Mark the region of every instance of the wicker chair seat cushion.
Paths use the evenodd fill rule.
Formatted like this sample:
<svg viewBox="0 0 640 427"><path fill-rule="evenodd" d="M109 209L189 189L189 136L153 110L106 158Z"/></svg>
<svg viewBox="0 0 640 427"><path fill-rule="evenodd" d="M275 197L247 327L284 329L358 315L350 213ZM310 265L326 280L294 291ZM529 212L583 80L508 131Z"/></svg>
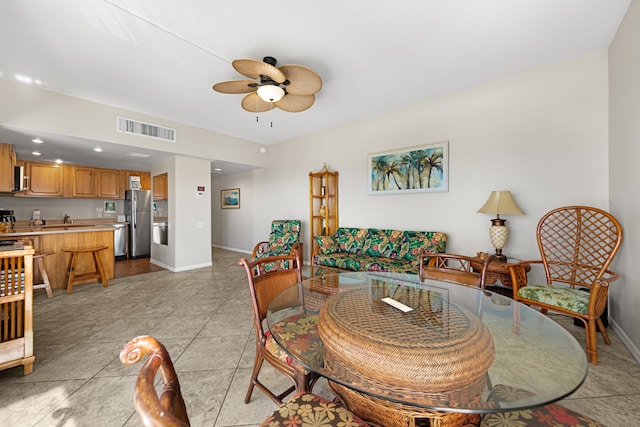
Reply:
<svg viewBox="0 0 640 427"><path fill-rule="evenodd" d="M322 427L369 427L366 423L345 408L337 404L316 395L307 393L297 394L297 395L285 402L262 423L260 427L286 427L305 426Z"/></svg>
<svg viewBox="0 0 640 427"><path fill-rule="evenodd" d="M318 315L300 314L285 319L273 325L271 329L286 341L287 348L294 349L305 360L313 361L316 366L322 366L323 362L323 344L318 334L317 325ZM291 367L295 365L295 359L280 346L273 337L270 331L268 331L265 346L266 350Z"/></svg>
<svg viewBox="0 0 640 427"><path fill-rule="evenodd" d="M544 284L542 285L530 285L520 288L518 292L518 296L531 300L563 308L582 314L588 314L589 293L579 290L566 287L555 286Z"/></svg>
<svg viewBox="0 0 640 427"><path fill-rule="evenodd" d="M481 419L480 427L538 427L542 426L557 427L605 427L605 426L588 417L587 417L558 404L548 404L541 407L517 411L484 414ZM505 402L527 397L533 393L510 386L499 384L495 385L487 399L497 402Z"/></svg>

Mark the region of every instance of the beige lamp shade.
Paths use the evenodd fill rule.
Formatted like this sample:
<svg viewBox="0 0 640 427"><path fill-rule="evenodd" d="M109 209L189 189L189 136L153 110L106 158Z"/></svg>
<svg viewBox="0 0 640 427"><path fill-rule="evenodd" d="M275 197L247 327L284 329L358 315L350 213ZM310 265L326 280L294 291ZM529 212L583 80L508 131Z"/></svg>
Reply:
<svg viewBox="0 0 640 427"><path fill-rule="evenodd" d="M482 207L476 212L481 213L498 214L498 218L500 214L514 214L523 215L524 213L514 201L510 191L492 191L488 199Z"/></svg>
<svg viewBox="0 0 640 427"><path fill-rule="evenodd" d="M492 191L488 199L482 207L476 212L481 213L497 214L497 218L491 220L491 225L489 231L492 244L497 252L491 257L498 262L507 262L507 257L502 254L502 250L506 244L508 237L508 229L506 225L506 220L500 218L500 214L510 214L523 215L524 213L514 201L510 191Z"/></svg>

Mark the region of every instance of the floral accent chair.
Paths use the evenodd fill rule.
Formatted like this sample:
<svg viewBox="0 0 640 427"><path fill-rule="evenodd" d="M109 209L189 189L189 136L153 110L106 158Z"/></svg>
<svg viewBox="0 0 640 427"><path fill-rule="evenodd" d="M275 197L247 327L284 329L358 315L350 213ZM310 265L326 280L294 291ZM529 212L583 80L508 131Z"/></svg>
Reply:
<svg viewBox="0 0 640 427"><path fill-rule="evenodd" d="M318 246L313 252L313 266L322 266L354 271L373 271L418 274L421 251L440 253L445 251L447 238L445 233L439 232L395 230L339 227L332 236L315 236Z"/></svg>
<svg viewBox="0 0 640 427"><path fill-rule="evenodd" d="M268 241L261 241L256 244L252 252L252 260L271 256L290 255L293 249L297 249L300 259L303 259L302 244L300 240L301 220L273 220L271 226L271 230Z"/></svg>
<svg viewBox="0 0 640 427"><path fill-rule="evenodd" d="M523 261L510 267L513 286L513 298L525 304L539 308L544 314L549 310L573 317L582 323L586 330L586 349L590 363L598 364L596 332L600 331L606 344L611 343L601 318L607 305L608 293L610 283L617 279L617 274L608 269L620 247L622 239L622 229L620 223L608 212L595 208L583 206L568 206L552 210L543 216L538 223L536 234L541 260ZM524 268L526 264L544 266L546 284L528 284Z"/></svg>
<svg viewBox="0 0 640 427"><path fill-rule="evenodd" d="M552 403L540 407L529 409L516 411L491 413L482 415L480 427L538 427L542 426L555 427L606 427L590 418L573 411L559 404ZM533 393L506 385L498 384L493 388L487 399L497 402L496 403L513 401L533 395Z"/></svg>

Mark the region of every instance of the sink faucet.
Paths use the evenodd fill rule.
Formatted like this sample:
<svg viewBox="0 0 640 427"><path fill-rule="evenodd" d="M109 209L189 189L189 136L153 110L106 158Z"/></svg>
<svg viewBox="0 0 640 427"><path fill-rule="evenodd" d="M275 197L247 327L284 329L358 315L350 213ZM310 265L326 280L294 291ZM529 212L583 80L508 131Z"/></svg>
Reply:
<svg viewBox="0 0 640 427"><path fill-rule="evenodd" d="M66 214L64 216L63 222L64 224L68 224L71 223L70 215Z"/></svg>

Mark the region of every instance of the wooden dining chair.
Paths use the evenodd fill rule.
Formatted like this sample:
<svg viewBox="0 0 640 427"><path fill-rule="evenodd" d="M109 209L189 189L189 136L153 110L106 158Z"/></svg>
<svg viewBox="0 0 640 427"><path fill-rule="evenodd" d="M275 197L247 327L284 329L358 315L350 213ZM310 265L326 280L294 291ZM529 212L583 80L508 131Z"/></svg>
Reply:
<svg viewBox="0 0 640 427"><path fill-rule="evenodd" d="M120 352L120 361L126 365L134 365L148 355L147 359L142 366L135 386L134 399L136 411L145 427L189 427L190 423L180 386L171 358L164 345L151 336L139 336L128 342ZM289 426L290 416L295 416L300 420L328 427L369 427L363 421L342 406L310 393L301 393L294 396L274 410L260 426L264 427ZM162 380L160 396L155 385L158 372ZM310 414L315 418L307 420Z"/></svg>
<svg viewBox="0 0 640 427"><path fill-rule="evenodd" d="M471 262L473 261L477 262L477 259L467 256L455 254L441 253L433 253L422 250L420 254L419 265L420 280L429 279L449 281L468 286L478 287L484 290L486 282L487 270L490 259L488 256L482 260L483 264L480 272L476 272L472 267Z"/></svg>
<svg viewBox="0 0 640 427"><path fill-rule="evenodd" d="M275 341L265 325L268 306L281 291L302 281L300 254L294 249L291 255L276 256L263 258L252 261L242 258L237 262L245 269L249 286L253 311L256 346L254 365L249 387L245 399L245 403L249 402L255 385L275 402L281 404L283 398L291 393L294 389L298 392L310 391L318 376L297 365L291 356ZM318 344L308 351L314 350L322 343L314 326L318 316L306 317L302 316L291 321L287 324L289 340L305 339ZM293 380L294 385L281 393L277 395L270 390L259 380L258 375L265 360L279 371Z"/></svg>
<svg viewBox="0 0 640 427"><path fill-rule="evenodd" d="M600 209L584 206L568 206L555 209L544 215L539 221L536 234L541 259L525 261L511 266L514 299L528 305L540 308L545 315L550 310L579 319L586 328L586 350L592 364L598 364L596 332L600 331L606 344L611 344L601 317L607 305L609 283L617 279L617 274L608 269L620 247L622 236L622 227L613 215ZM544 266L546 284L528 284L524 268L526 264Z"/></svg>

